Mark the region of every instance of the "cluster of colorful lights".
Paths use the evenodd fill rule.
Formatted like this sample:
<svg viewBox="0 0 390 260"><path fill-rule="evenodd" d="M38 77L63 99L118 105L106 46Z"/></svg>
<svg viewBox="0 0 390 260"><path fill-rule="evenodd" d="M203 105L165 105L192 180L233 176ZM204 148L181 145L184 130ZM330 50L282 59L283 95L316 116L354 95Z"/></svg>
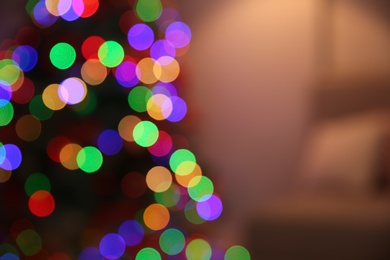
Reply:
<svg viewBox="0 0 390 260"><path fill-rule="evenodd" d="M175 127L171 124L184 120L187 113L187 104L179 95L180 58L188 50L192 36L190 28L182 21L172 2L159 0L118 1L104 6L97 0L29 0L25 9L35 25L20 28L15 39L4 42L0 47L0 122L1 129L0 160L0 191L2 195L14 195L12 191L19 182L23 182L28 212L20 205L14 205L25 198L7 201L3 209L8 220L12 220L0 233L0 260L25 259L63 260L76 258L80 260L103 259L227 259L250 259L248 250L238 245L230 245L226 249L195 229L200 224L218 219L224 208L210 178L206 177L183 136L169 133ZM41 235L42 222L55 223L53 227L65 224L56 222L62 209L58 186L69 176L74 179L87 177L85 184L97 183L105 188L94 189L110 202L102 207L112 208L105 213L92 212L93 223L80 232L77 249L51 245L60 239L58 234L50 237L48 229ZM107 37L90 32L87 28L105 26L105 24L93 24L104 18L108 8L124 11L119 17L120 36ZM65 27L70 25L69 33L62 37L57 37ZM116 180L114 176L119 176L118 187L104 183ZM110 28L101 34L110 34ZM142 157L149 153L148 161ZM116 105L122 101L126 106ZM48 237L56 241L45 241ZM96 181L99 175L105 177ZM45 159L40 154L43 150ZM111 197L121 202L112 201Z"/></svg>

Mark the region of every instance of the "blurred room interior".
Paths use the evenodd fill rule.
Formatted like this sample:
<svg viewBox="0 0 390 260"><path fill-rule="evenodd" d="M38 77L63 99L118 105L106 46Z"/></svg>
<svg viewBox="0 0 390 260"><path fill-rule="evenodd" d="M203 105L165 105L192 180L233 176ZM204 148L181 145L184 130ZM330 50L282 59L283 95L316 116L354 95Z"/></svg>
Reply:
<svg viewBox="0 0 390 260"><path fill-rule="evenodd" d="M233 234L249 244L255 259L388 259L390 255L388 243L390 235L389 159L390 53L390 4L386 1L335 0L331 1L215 1L211 3L179 3L190 21L195 37L187 62L190 86L187 95L199 111L192 132L198 153L222 185L226 213L219 230L226 238Z"/></svg>
<svg viewBox="0 0 390 260"><path fill-rule="evenodd" d="M185 84L183 95L191 110L189 117L180 127L207 173L219 185L219 192L224 202L224 211L219 221L205 224L207 232L221 238L228 244L238 243L248 246L252 259L292 260L297 259L344 259L390 259L390 110L390 3L383 0L235 0L193 1L175 0L183 20L191 27L193 37L188 53L181 60ZM11 26L2 26L0 30L1 40L14 37L12 27L21 27L22 20L8 18ZM6 21L11 13L3 7L2 16ZM17 7L18 0L8 4Z"/></svg>

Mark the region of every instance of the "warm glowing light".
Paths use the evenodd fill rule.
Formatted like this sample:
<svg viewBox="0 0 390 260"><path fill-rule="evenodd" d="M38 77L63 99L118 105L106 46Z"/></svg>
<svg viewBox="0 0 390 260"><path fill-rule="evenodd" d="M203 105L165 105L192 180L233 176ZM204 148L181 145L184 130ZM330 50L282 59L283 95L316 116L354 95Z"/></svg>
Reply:
<svg viewBox="0 0 390 260"><path fill-rule="evenodd" d="M147 227L153 230L160 230L166 227L170 219L170 215L168 210L167 208L160 204L151 204L146 208L144 212L143 217L144 222Z"/></svg>
<svg viewBox="0 0 390 260"><path fill-rule="evenodd" d="M71 143L66 145L61 149L59 157L61 164L66 168L70 170L75 170L79 168L79 166L76 160L77 156L77 155L82 148L82 147L77 144Z"/></svg>
<svg viewBox="0 0 390 260"><path fill-rule="evenodd" d="M53 197L49 191L44 190L41 190L34 192L30 197L28 204L31 213L38 217L45 217L50 215L54 210L55 206L55 202Z"/></svg>
<svg viewBox="0 0 390 260"><path fill-rule="evenodd" d="M58 84L49 84L44 90L42 94L42 99L45 106L52 110L59 110L65 107L66 103L60 97L58 93L59 93L59 89L60 85Z"/></svg>
<svg viewBox="0 0 390 260"><path fill-rule="evenodd" d="M162 166L156 166L149 170L149 171L146 176L146 182L148 187L155 192L161 192L165 191L171 186L172 182L172 175L170 171L166 168Z"/></svg>
<svg viewBox="0 0 390 260"><path fill-rule="evenodd" d="M81 75L84 81L89 84L92 85L98 85L102 83L106 78L108 73L107 68L97 59L88 59L83 65L81 69Z"/></svg>

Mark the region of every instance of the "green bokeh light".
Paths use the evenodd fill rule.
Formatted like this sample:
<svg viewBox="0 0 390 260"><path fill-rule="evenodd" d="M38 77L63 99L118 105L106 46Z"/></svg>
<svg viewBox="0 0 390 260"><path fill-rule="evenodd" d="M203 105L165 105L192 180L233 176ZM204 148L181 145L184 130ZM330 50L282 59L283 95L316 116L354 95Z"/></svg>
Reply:
<svg viewBox="0 0 390 260"><path fill-rule="evenodd" d="M185 237L182 232L176 229L166 229L161 235L159 241L160 247L162 251L169 255L176 255L180 253L184 248L185 244Z"/></svg>
<svg viewBox="0 0 390 260"><path fill-rule="evenodd" d="M162 192L155 192L154 194L156 202L165 206L166 207L172 207L176 205L179 201L181 197L181 194L179 188L173 182L170 187L166 191Z"/></svg>
<svg viewBox="0 0 390 260"><path fill-rule="evenodd" d="M33 12L34 8L40 0L28 0L28 1L25 7L26 7L27 14L28 13L31 17L33 14Z"/></svg>
<svg viewBox="0 0 390 260"><path fill-rule="evenodd" d="M172 171L180 175L185 175L191 173L194 169L196 165L196 159L194 154L190 151L186 149L179 149L174 152L171 156L169 162L170 168L171 166ZM182 164L186 166L187 167L178 167Z"/></svg>
<svg viewBox="0 0 390 260"><path fill-rule="evenodd" d="M206 220L205 220L199 216L199 215L196 208L196 202L192 200L186 204L184 211L186 219L191 223L198 225L206 222Z"/></svg>
<svg viewBox="0 0 390 260"><path fill-rule="evenodd" d="M187 246L185 253L188 260L198 260L202 259L203 260L207 260L211 258L212 252L211 246L210 246L208 242L202 239L193 239Z"/></svg>
<svg viewBox="0 0 390 260"><path fill-rule="evenodd" d="M69 44L64 42L60 42L53 46L51 50L49 56L52 63L56 68L64 70L72 66L76 58L76 53L74 48Z"/></svg>
<svg viewBox="0 0 390 260"><path fill-rule="evenodd" d="M103 163L103 157L101 153L96 147L91 146L87 146L83 148L82 148L77 155L77 156L76 160L79 167L79 168L85 172L90 173L97 172L95 171L99 170Z"/></svg>
<svg viewBox="0 0 390 260"><path fill-rule="evenodd" d="M137 254L135 259L138 260L160 260L162 259L160 253L156 250L153 248L148 247L141 249Z"/></svg>
<svg viewBox="0 0 390 260"><path fill-rule="evenodd" d="M114 41L106 41L99 47L98 54L99 59L101 63L107 67L112 68L117 66L123 61L124 57L124 51L122 46L118 43Z"/></svg>
<svg viewBox="0 0 390 260"><path fill-rule="evenodd" d="M4 60L0 60L0 81L3 81L9 84L10 85L14 84L19 78L21 75L21 70L17 64L13 60L9 59L2 59Z"/></svg>
<svg viewBox="0 0 390 260"><path fill-rule="evenodd" d="M25 256L32 256L38 253L42 248L42 242L41 238L37 232L31 229L26 229L19 234L16 239L16 242L18 246Z"/></svg>
<svg viewBox="0 0 390 260"><path fill-rule="evenodd" d="M54 111L48 108L44 103L42 97L42 95L36 95L36 96L32 98L29 104L29 108L31 115L35 116L37 118L42 121L50 119L54 112Z"/></svg>
<svg viewBox="0 0 390 260"><path fill-rule="evenodd" d="M159 134L157 126L153 123L149 121L141 121L134 127L133 132L133 137L135 142L139 145L143 147L147 147L151 146L157 141Z"/></svg>
<svg viewBox="0 0 390 260"><path fill-rule="evenodd" d="M136 13L140 19L146 22L150 22L154 21L160 17L162 10L162 5L160 0L138 0L138 1L135 8L136 12Z"/></svg>
<svg viewBox="0 0 390 260"><path fill-rule="evenodd" d="M9 102L1 102L0 105L0 126L5 126L9 124L13 118L14 114L14 110L13 105Z"/></svg>
<svg viewBox="0 0 390 260"><path fill-rule="evenodd" d="M35 173L31 175L30 175L27 179L24 186L26 194L29 196L30 196L35 192L39 190L43 190L50 191L51 189L51 185L50 181L47 176L41 173Z"/></svg>
<svg viewBox="0 0 390 260"><path fill-rule="evenodd" d="M19 256L18 250L12 245L7 243L6 243L0 245L0 257L5 254L7 253L11 253L17 255L15 256Z"/></svg>
<svg viewBox="0 0 390 260"><path fill-rule="evenodd" d="M237 245L230 247L226 252L224 258L224 260L234 260L238 259L243 260L250 260L250 254L248 250L244 247Z"/></svg>
<svg viewBox="0 0 390 260"><path fill-rule="evenodd" d="M145 112L147 109L147 103L149 99L152 95L152 91L146 87L142 86L137 86L131 90L128 96L128 102L130 107L137 112Z"/></svg>
<svg viewBox="0 0 390 260"><path fill-rule="evenodd" d="M210 198L214 191L214 186L212 182L208 177L204 176L196 176L189 182L188 193L191 198L196 201L201 202L199 201L204 201Z"/></svg>

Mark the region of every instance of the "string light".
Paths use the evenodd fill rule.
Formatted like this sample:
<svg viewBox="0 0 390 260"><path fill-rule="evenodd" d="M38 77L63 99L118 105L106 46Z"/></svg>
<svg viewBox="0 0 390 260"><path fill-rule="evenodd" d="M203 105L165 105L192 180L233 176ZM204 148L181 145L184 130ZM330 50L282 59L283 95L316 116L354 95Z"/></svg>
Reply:
<svg viewBox="0 0 390 260"><path fill-rule="evenodd" d="M33 256L37 259L114 259L164 259L171 256L190 259L210 259L214 251L224 251L226 259L250 259L249 253L244 247L236 245L227 249L200 234L188 234L185 226L175 227L179 213L188 221L188 225L197 225L218 219L223 211L222 199L214 191L214 182L202 173L202 169L193 152L171 133L175 123L185 120L187 113L187 102L181 97L180 80L180 57L188 50L192 36L191 28L181 20L180 15L170 0L150 0L120 1L104 3L97 0L29 0L25 8L34 25L19 29L17 39L0 51L0 126L4 133L0 145L0 189L10 184L15 172L23 172L23 195L28 202L28 226L19 218L12 223L14 233L6 243L0 244L0 259L16 259ZM71 194L76 188L86 193L93 191L107 200L107 205L100 205L97 211L89 216L96 232L87 237L87 227L80 231L77 256L74 251L53 250L45 240L51 235L40 235L43 225L34 225L38 218L41 224L59 216L67 203L82 205L82 201L91 195L69 202L74 194L66 198L60 194ZM112 13L110 8L124 11L118 17L116 26L105 20ZM151 157L142 164L141 156ZM23 216L24 212L15 212L13 216ZM75 179L86 181L84 186Z"/></svg>

